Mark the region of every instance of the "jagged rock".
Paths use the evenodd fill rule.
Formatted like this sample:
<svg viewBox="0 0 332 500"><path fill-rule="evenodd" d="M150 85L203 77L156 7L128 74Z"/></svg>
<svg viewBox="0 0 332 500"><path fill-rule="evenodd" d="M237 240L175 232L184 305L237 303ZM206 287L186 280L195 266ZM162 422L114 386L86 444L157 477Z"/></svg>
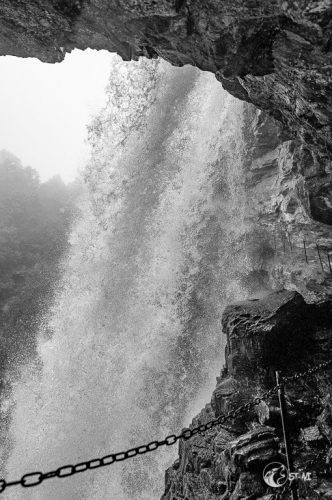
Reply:
<svg viewBox="0 0 332 500"><path fill-rule="evenodd" d="M231 398L237 393L239 389L239 385L233 377L230 377L223 380L219 383L214 391L212 396L211 403L213 409L216 415L219 415L226 412L227 404L230 398Z"/></svg>
<svg viewBox="0 0 332 500"><path fill-rule="evenodd" d="M229 498L229 500L251 500L253 497L253 494L256 498L258 494L264 494L265 488L262 482L261 477L257 474L248 472L244 472L240 474L234 491Z"/></svg>
<svg viewBox="0 0 332 500"><path fill-rule="evenodd" d="M322 413L318 416L317 421L317 426L321 432L330 443L332 443L332 397L329 393L322 401L323 405L323 409Z"/></svg>
<svg viewBox="0 0 332 500"><path fill-rule="evenodd" d="M270 420L271 416L270 406L264 401L261 401L259 405L257 405L256 410L259 422L262 425L266 423L266 422Z"/></svg>
<svg viewBox="0 0 332 500"><path fill-rule="evenodd" d="M270 370L271 374L276 369L289 371L290 366L294 372L302 362L308 362L316 352L316 362L326 357L323 346L327 344L331 350L332 344L331 336L328 332L320 341L320 336L324 330L323 325L329 326L332 316L331 302L316 306L305 303L303 299L297 292L285 291L279 291L268 295L261 299L253 299L229 306L225 309L222 322L224 331L227 331L227 336L229 340L227 364L229 374L239 381L238 377L251 378L253 382L262 371Z"/></svg>
<svg viewBox="0 0 332 500"><path fill-rule="evenodd" d="M332 225L332 183L330 179L322 185L317 188L310 193L310 199L311 213L314 219L329 225Z"/></svg>
<svg viewBox="0 0 332 500"><path fill-rule="evenodd" d="M331 185L330 160L326 162L313 148L309 149L298 140L288 140L280 125L267 115L248 105L245 109L245 139L247 147L245 181L247 195L246 218L248 229L246 244L250 272L242 278L243 283L252 295L275 289L284 289L296 290L304 296L306 301L315 302L326 300L332 295L332 282L328 259L328 252L332 254L332 226L318 222L323 220L323 212L328 215L329 197L328 193ZM320 213L313 206L322 206L323 199L326 209ZM321 248L322 269L317 249L317 245ZM324 197L319 195L324 191Z"/></svg>
<svg viewBox="0 0 332 500"><path fill-rule="evenodd" d="M220 453L226 449L228 444L235 438L234 434L230 432L226 429L221 429L216 436L214 440L214 450L216 454Z"/></svg>
<svg viewBox="0 0 332 500"><path fill-rule="evenodd" d="M299 358L298 350L310 349L310 338L306 337L304 332L308 329L308 319L309 311L301 296L295 292L281 291L269 295L260 300L254 299L229 306L225 309L223 317L223 329L228 332L229 339L227 365L229 372L232 376L252 377L256 378L262 368L280 369L287 366L296 365Z"/></svg>
<svg viewBox="0 0 332 500"><path fill-rule="evenodd" d="M332 311L331 302L320 304L306 304L298 292L276 292L258 300L250 300L229 306L224 312L223 326L229 345L226 349L226 364L217 380L217 387L212 396L212 404L207 406L193 421L193 425L208 421L216 414L238 406L238 401L247 402L275 384L273 369L281 368L289 374L331 359L332 347ZM186 441L181 449L191 466L180 473L173 469L166 472L166 487L163 500L179 500L186 486L186 499L191 500L229 500L252 499L271 500L271 489L262 481L262 472L266 464L272 461L284 462L283 439L278 398L276 394L256 407L256 411L248 411L227 422L226 429L222 428L210 430L203 436L195 436L192 440ZM296 468L317 473L318 480L300 484L300 497L308 500L329 499L332 472L331 453L331 395L331 367L303 380L289 381L286 386L286 401L291 442ZM266 425L261 425L263 414ZM285 494L285 500L291 498Z"/></svg>
<svg viewBox="0 0 332 500"><path fill-rule="evenodd" d="M233 468L243 470L251 469L259 464L267 463L269 461L278 456L279 440L272 428L264 426L257 428L250 432L241 436L229 444L230 455Z"/></svg>

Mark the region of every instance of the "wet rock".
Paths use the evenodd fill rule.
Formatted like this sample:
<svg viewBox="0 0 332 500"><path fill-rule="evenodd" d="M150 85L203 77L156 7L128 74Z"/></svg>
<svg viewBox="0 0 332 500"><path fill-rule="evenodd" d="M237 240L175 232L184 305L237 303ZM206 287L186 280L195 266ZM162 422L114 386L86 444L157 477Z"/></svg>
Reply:
<svg viewBox="0 0 332 500"><path fill-rule="evenodd" d="M313 344L312 335L310 331L310 316L311 310L298 293L289 291L280 291L268 295L260 300L253 299L229 306L225 309L222 322L224 331L228 332L229 343L227 364L230 375L234 377L251 377L254 381L260 373L268 368L272 370L296 366L304 350L308 355Z"/></svg>
<svg viewBox="0 0 332 500"><path fill-rule="evenodd" d="M268 462L278 456L279 440L272 428L264 426L257 428L250 432L241 436L237 439L229 444L230 453L232 465L235 469L239 468L241 470L251 469Z"/></svg>
<svg viewBox="0 0 332 500"><path fill-rule="evenodd" d="M332 442L332 399L331 394L328 394L322 401L323 406L323 410L317 419L317 425L320 431L331 444Z"/></svg>
<svg viewBox="0 0 332 500"><path fill-rule="evenodd" d="M297 292L279 291L257 300L249 300L226 307L223 318L224 333L229 345L226 349L226 364L217 380L217 386L212 396L212 404L207 406L193 421L193 425L212 419L219 412L223 413L253 399L275 384L274 368L281 368L287 376L299 371L305 371L308 367L331 359L332 349L332 311L331 302L319 304L307 304ZM216 500L220 498L227 500L254 499L271 500L271 489L262 481L262 472L266 464L272 461L284 462L283 438L278 398L276 393L272 397L258 404L253 411L242 411L240 415L225 422L224 426L207 431L205 435L196 437L186 442L180 450L191 466L178 473L174 470L166 473L166 488L163 500L176 500L183 498L184 484L187 500ZM329 498L330 480L332 476L331 443L332 414L331 395L331 367L306 378L287 382L286 389L286 403L291 441L296 466L299 470L316 473L317 480L310 482L302 482L300 486L301 498L311 499ZM285 493L285 500L289 498Z"/></svg>
<svg viewBox="0 0 332 500"><path fill-rule="evenodd" d="M265 291L279 289L297 290L308 302L319 302L328 299L332 293L331 276L327 254L332 253L332 227L328 222L331 184L331 160L314 148L306 146L299 138L292 140L284 134L282 127L268 115L248 105L245 109L245 122L244 131L247 150L246 161L245 182L247 194L246 219L248 234L246 241L249 269L248 274L242 278L242 282L252 295L260 295ZM322 268L317 251L317 244L321 250Z"/></svg>
<svg viewBox="0 0 332 500"><path fill-rule="evenodd" d="M214 411L217 416L221 414L226 412L229 400L237 393L239 389L239 384L232 376L221 381L217 386L212 395L211 404Z"/></svg>
<svg viewBox="0 0 332 500"><path fill-rule="evenodd" d="M216 454L218 454L225 450L230 442L234 440L234 434L225 429L221 429L216 436L214 440L214 450Z"/></svg>
<svg viewBox="0 0 332 500"><path fill-rule="evenodd" d="M325 224L332 225L332 183L330 180L311 193L310 198L310 204L312 217L316 220L321 222Z"/></svg>
<svg viewBox="0 0 332 500"><path fill-rule="evenodd" d="M262 483L261 477L257 474L252 473L248 472L242 472L238 480L234 491L229 498L229 500L250 500L253 498L253 494L257 499L257 495L263 494L265 490L264 486Z"/></svg>
<svg viewBox="0 0 332 500"><path fill-rule="evenodd" d="M320 433L319 429L316 424L315 426L311 426L303 429L301 431L301 438L305 444L310 446L319 445L321 441L322 443L323 437L321 433Z"/></svg>

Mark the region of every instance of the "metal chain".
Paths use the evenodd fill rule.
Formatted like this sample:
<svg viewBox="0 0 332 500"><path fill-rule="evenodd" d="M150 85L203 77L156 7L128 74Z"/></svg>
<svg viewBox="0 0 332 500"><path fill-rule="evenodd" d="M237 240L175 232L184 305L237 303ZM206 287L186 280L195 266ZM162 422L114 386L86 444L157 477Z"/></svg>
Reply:
<svg viewBox="0 0 332 500"><path fill-rule="evenodd" d="M20 480L7 482L3 479L0 480L0 494L8 487L19 485L23 487L31 487L39 485L45 480L53 478L64 478L79 473L105 466L132 458L135 456L151 452L162 446L169 446L174 445L179 439L187 440L198 434L201 434L223 423L244 413L258 405L278 390L279 386L277 385L265 392L260 396L232 410L225 415L220 416L196 427L185 430L178 435L173 434L160 441L153 441L147 444L136 447L123 452L107 455L101 458L94 459L74 465L65 465L55 470L44 473L40 472L34 472L23 475ZM313 367L306 371L283 379L284 382L295 380L312 374L327 367L332 364L332 360L327 362L321 363L317 366Z"/></svg>
<svg viewBox="0 0 332 500"><path fill-rule="evenodd" d="M220 416L196 427L185 430L177 435L173 434L160 441L153 441L148 444L133 448L123 452L107 455L101 458L94 459L74 465L65 465L55 470L46 473L38 472L29 473L22 476L21 480L6 482L4 479L0 480L0 494L8 487L19 485L26 487L31 487L39 485L45 480L53 478L65 478L81 472L113 464L113 463L123 461L132 457L153 451L162 446L170 446L176 443L179 439L187 440L196 435L201 434L249 410L271 396L277 389L277 385L261 395L231 411L225 415Z"/></svg>
<svg viewBox="0 0 332 500"><path fill-rule="evenodd" d="M296 374L292 376L284 377L282 379L283 382L288 382L296 380L313 374L332 365L332 358L331 360L324 362L321 363L312 367L305 371L296 373Z"/></svg>

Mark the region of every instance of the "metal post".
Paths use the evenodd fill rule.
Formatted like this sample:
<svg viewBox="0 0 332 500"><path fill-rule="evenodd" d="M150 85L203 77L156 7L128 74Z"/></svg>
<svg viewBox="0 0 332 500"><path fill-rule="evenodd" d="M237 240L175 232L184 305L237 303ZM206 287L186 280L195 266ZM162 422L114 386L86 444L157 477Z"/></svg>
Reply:
<svg viewBox="0 0 332 500"><path fill-rule="evenodd" d="M327 249L327 254L329 266L330 271L331 275L332 273L331 261L329 252Z"/></svg>
<svg viewBox="0 0 332 500"><path fill-rule="evenodd" d="M317 243L316 242L316 246L320 262L321 267L323 272L324 272L324 270L321 258L319 247Z"/></svg>
<svg viewBox="0 0 332 500"><path fill-rule="evenodd" d="M305 239L303 239L304 249L306 263L308 264L308 260L306 248L306 244Z"/></svg>
<svg viewBox="0 0 332 500"><path fill-rule="evenodd" d="M228 354L231 354L231 348L230 335L228 330L228 328L226 333L227 335L227 342L228 350Z"/></svg>
<svg viewBox="0 0 332 500"><path fill-rule="evenodd" d="M288 472L294 472L293 458L291 450L289 434L287 423L287 412L285 396L284 389L284 385L282 384L280 372L276 370L276 382L278 386L278 393L280 409L282 425L285 447L287 463ZM296 484L293 479L290 484L291 488L292 498L294 500L298 500L297 488Z"/></svg>

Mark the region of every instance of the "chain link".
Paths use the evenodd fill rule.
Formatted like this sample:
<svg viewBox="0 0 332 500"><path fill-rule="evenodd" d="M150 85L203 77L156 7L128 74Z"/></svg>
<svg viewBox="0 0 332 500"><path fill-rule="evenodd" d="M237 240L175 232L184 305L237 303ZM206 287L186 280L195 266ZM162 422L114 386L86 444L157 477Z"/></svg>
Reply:
<svg viewBox="0 0 332 500"><path fill-rule="evenodd" d="M171 446L181 439L185 441L190 439L195 435L204 433L209 430L224 423L228 420L232 419L252 409L263 401L270 398L280 387L276 385L258 397L232 410L225 415L221 415L211 420L206 423L190 429L186 429L179 434L173 434L160 441L151 441L150 443L133 448L126 451L108 455L101 458L97 458L74 465L65 465L55 470L44 473L40 472L35 472L26 474L19 480L10 482L0 479L0 494L8 487L19 485L26 488L36 486L40 484L45 480L53 478L65 478L75 474L110 465L116 462L123 461L136 456L151 452L162 446ZM320 364L304 372L298 373L292 376L283 378L283 382L289 382L312 374L331 365L332 365L332 360Z"/></svg>
<svg viewBox="0 0 332 500"><path fill-rule="evenodd" d="M151 452L162 446L171 446L181 439L185 441L190 439L197 434L201 434L227 421L236 417L252 408L269 397L277 390L277 385L250 402L248 402L230 411L230 412L191 429L186 429L177 435L173 434L160 441L153 441L147 444L121 452L73 465L65 465L55 470L45 473L37 472L26 474L19 481L7 482L4 480L0 480L0 494L7 487L18 485L25 487L30 487L39 485L43 481L54 477L65 478L81 472L113 464L113 463L126 460L135 456Z"/></svg>
<svg viewBox="0 0 332 500"><path fill-rule="evenodd" d="M312 367L305 371L296 373L293 376L283 377L283 382L288 382L297 380L313 374L332 365L332 359L330 360L325 362L321 362L321 363Z"/></svg>

